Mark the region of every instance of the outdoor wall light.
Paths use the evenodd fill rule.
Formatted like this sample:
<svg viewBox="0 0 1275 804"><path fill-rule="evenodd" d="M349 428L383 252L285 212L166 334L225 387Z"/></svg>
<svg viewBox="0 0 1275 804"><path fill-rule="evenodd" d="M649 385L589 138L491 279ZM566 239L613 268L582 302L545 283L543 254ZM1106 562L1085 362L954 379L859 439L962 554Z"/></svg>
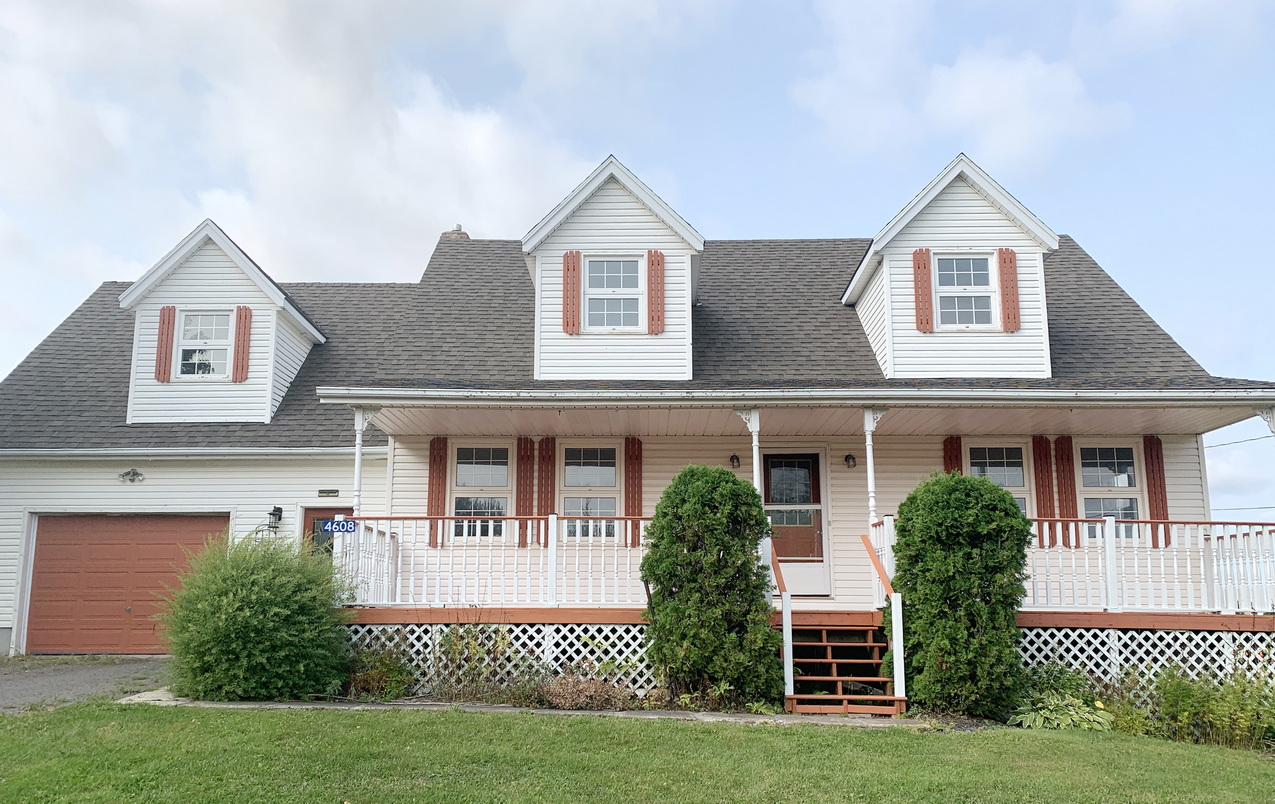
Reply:
<svg viewBox="0 0 1275 804"><path fill-rule="evenodd" d="M857 461L856 457L852 454L846 454L844 457L844 461L847 468L855 468L857 465Z"/></svg>
<svg viewBox="0 0 1275 804"><path fill-rule="evenodd" d="M736 469L740 467L741 463L739 456L736 454L732 454L729 459L730 465L732 468Z"/></svg>
<svg viewBox="0 0 1275 804"><path fill-rule="evenodd" d="M117 475L122 482L135 483L144 480L144 474L135 468L131 468Z"/></svg>
<svg viewBox="0 0 1275 804"><path fill-rule="evenodd" d="M268 514L267 530L278 531L283 514L283 509L279 506L274 506Z"/></svg>

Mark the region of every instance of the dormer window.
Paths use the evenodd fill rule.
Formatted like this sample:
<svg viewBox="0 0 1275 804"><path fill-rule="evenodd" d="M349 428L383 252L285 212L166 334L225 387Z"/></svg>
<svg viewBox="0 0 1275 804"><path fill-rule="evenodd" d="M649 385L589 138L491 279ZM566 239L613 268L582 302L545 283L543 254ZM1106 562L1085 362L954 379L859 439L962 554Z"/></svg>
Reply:
<svg viewBox="0 0 1275 804"><path fill-rule="evenodd" d="M595 331L640 330L643 291L641 266L639 257L608 257L586 257L586 278L584 291L586 328Z"/></svg>
<svg viewBox="0 0 1275 804"><path fill-rule="evenodd" d="M229 312L188 312L181 315L177 347L179 360L178 376L185 377L225 378L229 376L229 359L232 347L230 322L231 316Z"/></svg>
<svg viewBox="0 0 1275 804"><path fill-rule="evenodd" d="M936 256L938 319L939 326L989 326L993 324L993 296L995 292L991 280L991 255L985 256Z"/></svg>

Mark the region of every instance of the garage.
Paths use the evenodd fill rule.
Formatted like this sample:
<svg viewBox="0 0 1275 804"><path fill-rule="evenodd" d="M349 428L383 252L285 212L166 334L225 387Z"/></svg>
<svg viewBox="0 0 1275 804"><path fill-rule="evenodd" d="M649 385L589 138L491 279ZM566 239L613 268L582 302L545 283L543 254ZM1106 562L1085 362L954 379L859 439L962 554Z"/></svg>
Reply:
<svg viewBox="0 0 1275 804"><path fill-rule="evenodd" d="M177 574L187 564L185 550L197 550L210 534L222 533L228 527L228 515L42 515L38 516L27 623L26 649L28 653L163 653L154 616L161 608L160 594L175 583Z"/></svg>

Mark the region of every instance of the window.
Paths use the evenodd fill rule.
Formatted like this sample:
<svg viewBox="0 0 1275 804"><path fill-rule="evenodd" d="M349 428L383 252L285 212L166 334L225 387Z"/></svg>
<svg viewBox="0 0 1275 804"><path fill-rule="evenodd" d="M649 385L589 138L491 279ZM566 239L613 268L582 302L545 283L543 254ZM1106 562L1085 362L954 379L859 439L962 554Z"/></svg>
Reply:
<svg viewBox="0 0 1275 804"><path fill-rule="evenodd" d="M616 524L614 520L590 519L571 519L571 517L616 517L618 509L618 490L617 447L565 447L563 455L563 485L567 490L562 498L562 509L566 523L566 536L571 537L616 537Z"/></svg>
<svg viewBox="0 0 1275 804"><path fill-rule="evenodd" d="M200 313L183 313L179 330L178 352L179 358L179 376L221 378L229 376L229 357L231 350L230 313Z"/></svg>
<svg viewBox="0 0 1275 804"><path fill-rule="evenodd" d="M586 258L585 285L585 323L588 328L594 330L638 330L641 323L642 280L641 261L635 257Z"/></svg>
<svg viewBox="0 0 1275 804"><path fill-rule="evenodd" d="M969 472L971 476L984 477L1011 492L1023 515L1028 515L1028 492L1024 457L1025 451L1023 447L997 446L971 447L969 451Z"/></svg>
<svg viewBox="0 0 1275 804"><path fill-rule="evenodd" d="M453 512L457 520L454 524L454 535L457 539L494 537L499 539L504 533L504 522L493 518L508 516L510 495L509 447L456 447L455 458Z"/></svg>
<svg viewBox="0 0 1275 804"><path fill-rule="evenodd" d="M937 279L938 323L944 326L989 326L993 324L993 292L989 256L939 256L936 260Z"/></svg>
<svg viewBox="0 0 1275 804"><path fill-rule="evenodd" d="M1137 481L1136 452L1132 446L1105 446L1083 447L1079 449L1083 509L1086 520L1113 516L1120 520L1137 520L1139 516L1141 498ZM1117 528L1118 535L1127 537L1133 535L1136 526L1126 525ZM1089 525L1089 536L1096 537L1101 530L1101 525Z"/></svg>

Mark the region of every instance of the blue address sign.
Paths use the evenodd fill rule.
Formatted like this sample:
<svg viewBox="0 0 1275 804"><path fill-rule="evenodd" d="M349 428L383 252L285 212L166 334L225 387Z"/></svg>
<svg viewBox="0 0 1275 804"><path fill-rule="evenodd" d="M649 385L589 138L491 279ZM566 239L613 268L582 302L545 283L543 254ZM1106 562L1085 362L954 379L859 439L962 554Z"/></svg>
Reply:
<svg viewBox="0 0 1275 804"><path fill-rule="evenodd" d="M320 526L320 531L324 533L354 533L357 528L357 522L354 520L322 520Z"/></svg>

